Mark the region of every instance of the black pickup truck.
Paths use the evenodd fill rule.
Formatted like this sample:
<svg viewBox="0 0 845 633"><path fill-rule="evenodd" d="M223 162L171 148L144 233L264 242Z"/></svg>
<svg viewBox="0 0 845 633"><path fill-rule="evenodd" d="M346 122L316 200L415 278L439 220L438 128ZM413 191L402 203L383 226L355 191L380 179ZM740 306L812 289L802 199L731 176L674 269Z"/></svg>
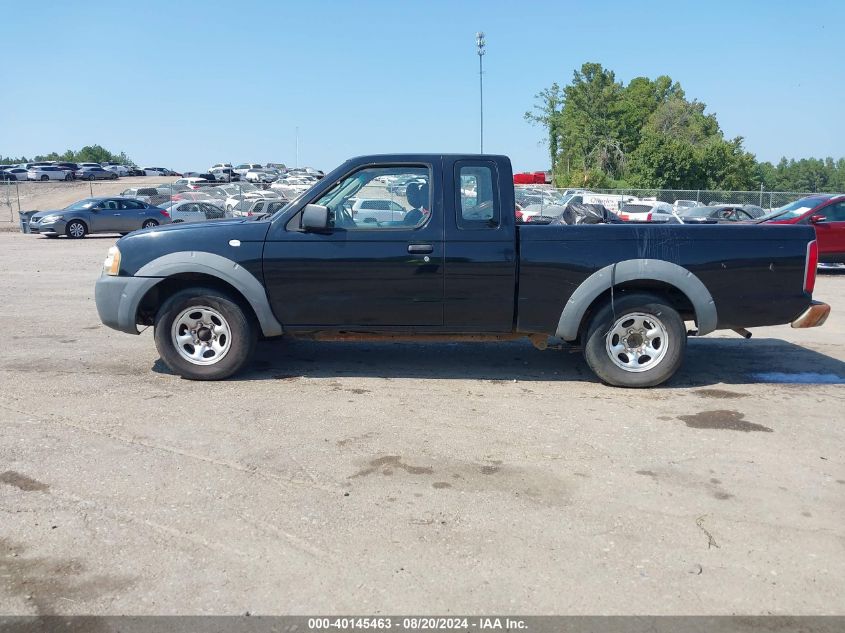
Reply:
<svg viewBox="0 0 845 633"><path fill-rule="evenodd" d="M719 329L733 329L746 336L749 327L791 323L793 327L821 326L830 311L828 305L811 300L818 254L812 226L636 224L521 225L516 222L511 161L502 155L370 155L349 160L271 217L170 225L131 233L111 248L96 286L96 305L104 324L137 335L139 326L155 326L155 342L160 356L173 371L188 379L210 380L228 377L247 365L258 338L284 335L329 340L507 340L526 336L542 350L551 336L582 346L587 365L607 384L629 387L656 386L671 377L682 363L688 336L701 336Z"/></svg>

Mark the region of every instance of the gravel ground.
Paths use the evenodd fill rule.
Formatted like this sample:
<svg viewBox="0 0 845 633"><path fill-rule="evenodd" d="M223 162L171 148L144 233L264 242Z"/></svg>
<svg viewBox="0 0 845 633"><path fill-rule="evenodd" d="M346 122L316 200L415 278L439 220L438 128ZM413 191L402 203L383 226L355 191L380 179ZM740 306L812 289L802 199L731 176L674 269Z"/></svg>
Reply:
<svg viewBox="0 0 845 633"><path fill-rule="evenodd" d="M6 333L0 367L0 610L8 614L474 613L569 614L843 614L845 589L845 415L845 275L820 275L816 295L834 306L829 323L818 329L760 328L749 342L730 334L691 341L685 366L669 385L651 391L620 390L599 385L572 349L537 351L527 343L414 345L277 342L263 344L251 372L222 383L184 382L166 370L155 351L150 330L135 338L101 326L93 302L93 286L112 236L75 241L0 233L0 328Z"/></svg>

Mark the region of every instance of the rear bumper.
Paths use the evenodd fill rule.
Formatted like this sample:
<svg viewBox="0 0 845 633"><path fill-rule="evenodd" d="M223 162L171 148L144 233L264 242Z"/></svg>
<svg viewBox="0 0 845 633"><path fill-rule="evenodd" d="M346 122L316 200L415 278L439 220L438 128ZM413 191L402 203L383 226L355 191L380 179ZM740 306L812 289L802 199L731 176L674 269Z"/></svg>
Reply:
<svg viewBox="0 0 845 633"><path fill-rule="evenodd" d="M791 323L791 328L804 328L817 327L824 324L830 313L830 306L825 303L817 301L813 301L810 307L805 311Z"/></svg>

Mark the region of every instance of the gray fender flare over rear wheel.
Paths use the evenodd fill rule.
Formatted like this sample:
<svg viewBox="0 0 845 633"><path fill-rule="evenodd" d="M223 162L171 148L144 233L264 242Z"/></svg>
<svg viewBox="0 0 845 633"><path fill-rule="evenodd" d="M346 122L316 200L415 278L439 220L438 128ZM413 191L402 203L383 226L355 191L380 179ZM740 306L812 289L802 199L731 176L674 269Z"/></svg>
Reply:
<svg viewBox="0 0 845 633"><path fill-rule="evenodd" d="M587 328L583 341L583 351L586 362L595 374L604 382L614 386L639 388L656 386L671 378L682 364L686 348L687 336L684 322L678 312L658 296L646 293L632 293L624 295L613 302L606 302L593 316Z"/></svg>

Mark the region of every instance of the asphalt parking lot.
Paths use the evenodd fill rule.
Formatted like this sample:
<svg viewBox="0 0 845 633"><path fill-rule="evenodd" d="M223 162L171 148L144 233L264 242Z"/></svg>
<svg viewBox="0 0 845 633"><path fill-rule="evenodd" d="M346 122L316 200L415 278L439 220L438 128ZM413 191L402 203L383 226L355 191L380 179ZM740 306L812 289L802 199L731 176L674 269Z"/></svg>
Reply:
<svg viewBox="0 0 845 633"><path fill-rule="evenodd" d="M750 342L729 334L691 341L685 366L667 387L642 391L619 390L597 384L578 353L567 350L536 351L529 343L412 345L275 342L263 344L251 372L223 383L194 383L176 378L159 362L150 330L135 338L101 326L93 302L93 285L113 236L55 240L0 232L0 325L4 334L0 369L0 612L11 614L235 614L394 613L842 614L845 579L845 275L820 275L815 295L834 307L826 326L805 332L783 327L759 329Z"/></svg>

